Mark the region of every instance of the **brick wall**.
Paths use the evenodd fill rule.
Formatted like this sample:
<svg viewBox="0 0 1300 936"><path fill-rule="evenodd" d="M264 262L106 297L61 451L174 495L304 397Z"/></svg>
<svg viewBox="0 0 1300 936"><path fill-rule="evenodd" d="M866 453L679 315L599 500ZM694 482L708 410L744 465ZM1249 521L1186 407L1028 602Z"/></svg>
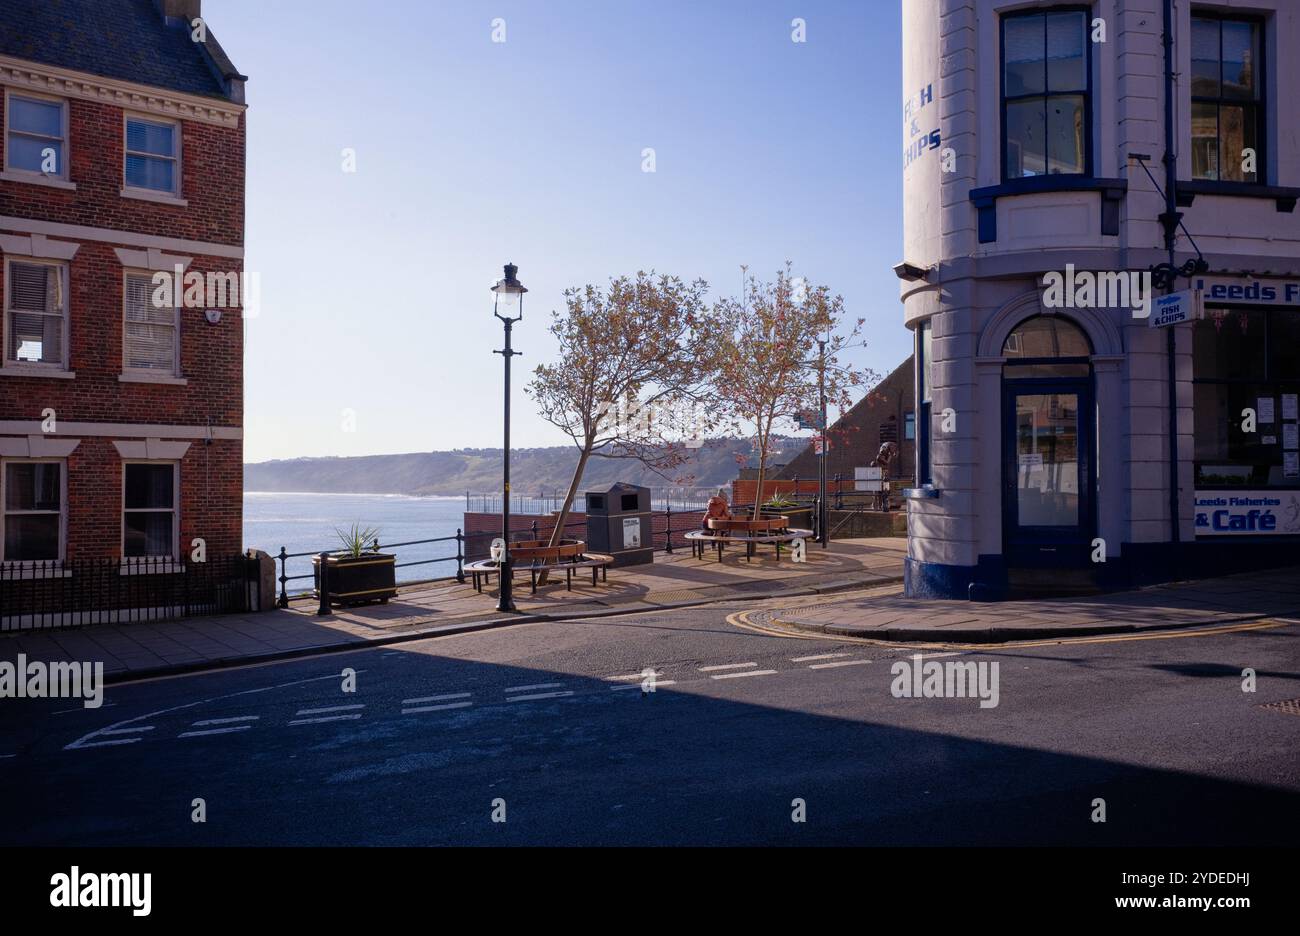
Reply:
<svg viewBox="0 0 1300 936"><path fill-rule="evenodd" d="M239 309L224 309L219 324L208 324L202 307L180 309L181 373L187 385L122 383L124 269L110 244L84 240L68 267L69 293L69 365L76 379L7 376L0 379L0 419L40 419L44 408L54 408L59 421L121 422L195 426L242 426L243 405L243 324ZM242 270L242 262L233 259L195 256L189 269L197 272ZM4 264L0 262L0 289L4 289Z"/></svg>
<svg viewBox="0 0 1300 936"><path fill-rule="evenodd" d="M95 237L47 235L50 242L71 241L80 245L68 265L68 353L73 379L0 375L0 421L38 421L52 408L58 423L128 424L137 428L119 437L138 442L149 435L138 427L159 425L158 438L191 442L180 464L180 553L188 555L193 538L205 539L210 557L236 554L242 547L242 441L228 438L194 438L195 430L243 428L243 324L240 308L224 308L219 323L209 324L201 307L180 310L180 374L185 384L122 382L125 268L113 248L144 250L140 243L117 242L103 229L147 237L166 254L193 258L186 272L241 274L242 261L164 242L173 239L241 248L244 238L245 119L232 128L188 120L181 121L181 194L186 206L123 197L124 110L98 101L69 99L69 178L76 191L0 179L0 216L99 229ZM74 559L114 558L121 555L123 458L113 444L116 435L56 432L55 436L82 440L67 460L67 558ZM20 222L7 227L0 221L0 233L27 235ZM189 427L189 432L169 434L160 427ZM0 262L0 296L4 287L4 264ZM0 123L3 127L3 98L0 94ZM5 141L0 133L0 165Z"/></svg>
<svg viewBox="0 0 1300 936"><path fill-rule="evenodd" d="M243 244L245 172L245 117L235 129L187 120L182 122L181 196L189 203L183 207L123 197L124 135L124 108L92 101L69 99L69 180L76 184L75 192L22 182L0 181L0 214L29 219L46 220L238 246ZM0 97L0 126L3 126L3 101ZM0 160L5 145L0 133Z"/></svg>
<svg viewBox="0 0 1300 936"><path fill-rule="evenodd" d="M820 491L816 476L809 478L792 479L776 478L764 478L762 500L767 500L777 494L798 494L804 497L815 495ZM757 480L738 479L732 483L732 503L736 505L752 505L755 500ZM845 493L850 493L855 489L851 475L841 480L838 487ZM827 490L830 495L836 493L837 485L833 479L828 479Z"/></svg>
<svg viewBox="0 0 1300 936"><path fill-rule="evenodd" d="M881 425L894 423L900 455L890 467L889 478L910 479L914 476L915 442L905 438L905 416L914 411L915 394L913 360L909 357L832 425L828 433L830 444L827 455L828 481L839 473L846 483L845 491L851 490L855 468L868 466L878 453L881 442ZM780 478L816 479L818 472L818 457L810 445L784 466L777 474Z"/></svg>

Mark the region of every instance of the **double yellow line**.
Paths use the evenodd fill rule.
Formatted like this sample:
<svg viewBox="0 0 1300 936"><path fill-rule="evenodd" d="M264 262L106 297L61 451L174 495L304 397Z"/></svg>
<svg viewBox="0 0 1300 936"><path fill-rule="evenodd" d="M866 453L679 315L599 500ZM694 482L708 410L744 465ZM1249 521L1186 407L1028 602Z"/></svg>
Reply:
<svg viewBox="0 0 1300 936"><path fill-rule="evenodd" d="M754 623L750 618L752 610L729 614L725 620L731 625L763 635L787 639L822 640L835 642L897 647L903 646L924 649L994 650L1006 647L1018 648L1187 638L1211 636L1284 627L1293 622L1265 620L1255 622L1227 625L1214 625L1192 628L1151 632L1003 642L999 643L973 643L908 641L904 642L826 634L799 633Z"/></svg>

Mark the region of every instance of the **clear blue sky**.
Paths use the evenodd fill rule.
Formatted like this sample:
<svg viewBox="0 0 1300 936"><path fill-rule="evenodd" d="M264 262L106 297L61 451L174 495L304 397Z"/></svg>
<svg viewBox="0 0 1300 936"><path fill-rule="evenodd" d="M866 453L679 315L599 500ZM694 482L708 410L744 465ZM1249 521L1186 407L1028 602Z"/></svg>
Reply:
<svg viewBox="0 0 1300 936"><path fill-rule="evenodd" d="M343 0L206 0L204 14L238 67L248 75L247 268L262 275L262 316L247 323L245 460L500 446L501 327L492 316L489 287L509 260L530 290L516 335L515 446L559 445L564 439L535 415L521 389L527 371L556 352L546 327L566 288L645 268L709 281L714 296L738 291L741 263L768 277L788 258L812 282L825 282L844 296L850 314L867 318L870 345L855 358L884 374L911 350L891 266L901 255L901 167L900 12L898 0L759 2L755 0L530 0L356 3ZM807 43L791 42L792 18L807 20ZM506 43L490 41L495 16L506 20ZM356 174L341 171L344 148L356 150ZM656 150L657 172L641 172L645 147ZM355 411L355 432L343 432L344 409Z"/></svg>

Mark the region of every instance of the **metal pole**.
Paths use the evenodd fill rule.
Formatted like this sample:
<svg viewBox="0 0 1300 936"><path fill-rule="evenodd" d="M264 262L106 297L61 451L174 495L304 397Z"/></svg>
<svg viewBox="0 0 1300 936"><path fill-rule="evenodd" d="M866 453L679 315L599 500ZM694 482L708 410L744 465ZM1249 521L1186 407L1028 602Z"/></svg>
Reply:
<svg viewBox="0 0 1300 936"><path fill-rule="evenodd" d="M1163 12L1163 49L1165 61L1165 149L1164 158L1166 173L1166 211L1164 219L1166 247L1171 274L1168 291L1175 291L1177 284L1173 271L1176 267L1175 260L1176 228L1181 215L1177 209L1176 187L1177 183L1174 110L1175 94L1175 75L1173 57L1173 0L1165 0ZM1181 538L1179 518L1180 513L1176 362L1176 326L1166 326L1167 339L1169 414L1169 449L1170 483L1169 502L1171 529L1171 541L1177 548ZM1170 563L1177 567L1178 557L1173 556Z"/></svg>
<svg viewBox="0 0 1300 936"><path fill-rule="evenodd" d="M827 500L827 451L828 447L827 428L827 407L825 387L825 355L826 341L819 338L819 399L821 450L819 461L818 529L819 538L823 549L828 547Z"/></svg>
<svg viewBox="0 0 1300 936"><path fill-rule="evenodd" d="M510 383L511 359L514 354L511 344L512 324L511 320L503 320L504 326L505 347L502 353L504 361L504 432L503 455L503 508L502 515L504 547L499 570L499 599L497 610L503 612L516 612L512 596L512 574L509 549L510 529Z"/></svg>

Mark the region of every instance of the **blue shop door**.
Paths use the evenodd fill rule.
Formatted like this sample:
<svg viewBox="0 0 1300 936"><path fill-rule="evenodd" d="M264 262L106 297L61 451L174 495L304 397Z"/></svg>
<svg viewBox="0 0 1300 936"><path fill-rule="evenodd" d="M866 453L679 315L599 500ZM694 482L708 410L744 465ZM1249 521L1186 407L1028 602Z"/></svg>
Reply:
<svg viewBox="0 0 1300 936"><path fill-rule="evenodd" d="M1004 410L1003 521L1005 558L1009 567L1043 568L1047 567L1080 568L1089 564L1095 530L1095 414L1091 384L1089 379L1059 380L1004 380Z"/></svg>

